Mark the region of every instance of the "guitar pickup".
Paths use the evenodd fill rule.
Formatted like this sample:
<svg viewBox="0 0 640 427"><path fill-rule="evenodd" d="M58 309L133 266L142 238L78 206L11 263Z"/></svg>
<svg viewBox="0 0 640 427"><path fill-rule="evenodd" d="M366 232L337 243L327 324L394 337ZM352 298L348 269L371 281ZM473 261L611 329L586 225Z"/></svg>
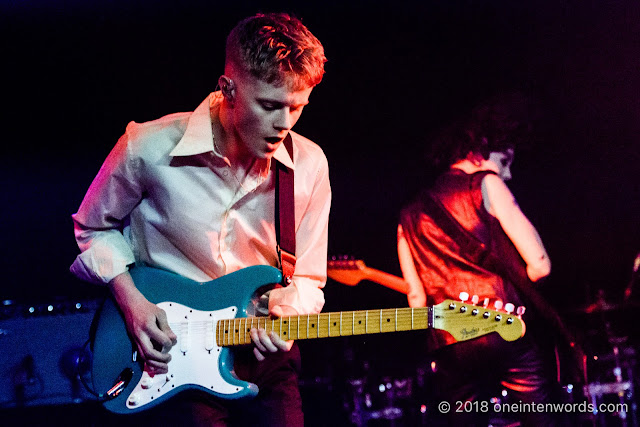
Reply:
<svg viewBox="0 0 640 427"><path fill-rule="evenodd" d="M189 326L189 323L187 322L182 322L180 326L181 333L180 338L180 351L185 355L190 348Z"/></svg>
<svg viewBox="0 0 640 427"><path fill-rule="evenodd" d="M206 323L205 342L205 348L209 353L214 347L214 323L215 322L211 321Z"/></svg>

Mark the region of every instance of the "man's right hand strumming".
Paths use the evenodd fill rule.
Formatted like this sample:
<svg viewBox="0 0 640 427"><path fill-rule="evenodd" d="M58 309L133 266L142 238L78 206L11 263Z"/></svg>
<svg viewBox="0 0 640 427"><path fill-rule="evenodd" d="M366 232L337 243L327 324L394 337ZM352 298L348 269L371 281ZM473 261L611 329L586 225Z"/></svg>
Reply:
<svg viewBox="0 0 640 427"><path fill-rule="evenodd" d="M125 272L117 276L109 282L109 287L124 315L126 325L129 332L137 344L138 351L145 361L146 369L151 373L162 374L168 372L168 364L171 359L169 351L177 342L177 337L168 324L166 313L156 305L148 301L136 287L129 273Z"/></svg>

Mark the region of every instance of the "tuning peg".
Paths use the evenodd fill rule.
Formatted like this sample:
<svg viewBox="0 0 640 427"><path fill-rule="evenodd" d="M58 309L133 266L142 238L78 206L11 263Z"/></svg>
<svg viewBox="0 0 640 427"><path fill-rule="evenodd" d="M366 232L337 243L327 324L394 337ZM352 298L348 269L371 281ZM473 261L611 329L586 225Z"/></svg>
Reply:
<svg viewBox="0 0 640 427"><path fill-rule="evenodd" d="M526 307L524 306L519 306L518 308L517 306L516 313L518 317L520 317L525 313L526 309Z"/></svg>
<svg viewBox="0 0 640 427"><path fill-rule="evenodd" d="M485 298L483 302L483 308L485 308L486 309L489 305L490 300L489 298Z"/></svg>
<svg viewBox="0 0 640 427"><path fill-rule="evenodd" d="M471 300L474 305L477 305L479 301L479 299L478 295L473 295Z"/></svg>
<svg viewBox="0 0 640 427"><path fill-rule="evenodd" d="M514 312L515 306L511 303L506 303L504 307L505 311L509 314L512 314Z"/></svg>
<svg viewBox="0 0 640 427"><path fill-rule="evenodd" d="M459 294L459 298L462 302L466 302L469 298L469 294L466 292L462 292Z"/></svg>
<svg viewBox="0 0 640 427"><path fill-rule="evenodd" d="M496 310L501 310L503 307L503 302L501 300L497 300L494 302L494 306Z"/></svg>

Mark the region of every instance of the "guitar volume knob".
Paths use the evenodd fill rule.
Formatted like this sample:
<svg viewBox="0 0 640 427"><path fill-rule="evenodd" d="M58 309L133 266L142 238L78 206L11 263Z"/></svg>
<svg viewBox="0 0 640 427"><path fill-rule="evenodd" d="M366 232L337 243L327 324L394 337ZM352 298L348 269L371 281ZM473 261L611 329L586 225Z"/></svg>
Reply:
<svg viewBox="0 0 640 427"><path fill-rule="evenodd" d="M127 401L127 404L130 406L135 406L139 404L141 399L139 394L137 393L132 393L129 397Z"/></svg>
<svg viewBox="0 0 640 427"><path fill-rule="evenodd" d="M152 387L153 383L153 378L147 375L144 375L140 383L141 387L144 389L148 389Z"/></svg>

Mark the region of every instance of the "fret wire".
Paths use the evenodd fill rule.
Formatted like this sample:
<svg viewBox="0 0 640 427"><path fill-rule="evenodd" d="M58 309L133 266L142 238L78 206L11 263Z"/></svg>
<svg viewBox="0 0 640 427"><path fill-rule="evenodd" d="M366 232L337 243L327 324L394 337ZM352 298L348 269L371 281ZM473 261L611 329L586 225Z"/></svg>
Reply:
<svg viewBox="0 0 640 427"><path fill-rule="evenodd" d="M328 334L329 338L331 336L330 331L330 327L331 327L330 323L331 319L330 320L331 313L328 313Z"/></svg>
<svg viewBox="0 0 640 427"><path fill-rule="evenodd" d="M380 327L379 328L380 332L382 332L383 316L383 310L380 310L379 312L380 314L379 319L380 323Z"/></svg>
<svg viewBox="0 0 640 427"><path fill-rule="evenodd" d="M317 338L319 338L319 328L320 330L319 325L320 315L318 312L317 317L316 327L317 333Z"/></svg>
<svg viewBox="0 0 640 427"><path fill-rule="evenodd" d="M398 309L396 309L395 312L395 331L398 331Z"/></svg>
<svg viewBox="0 0 640 427"><path fill-rule="evenodd" d="M369 312L367 309L365 312L365 334L368 333L368 316Z"/></svg>
<svg viewBox="0 0 640 427"><path fill-rule="evenodd" d="M342 336L342 317L343 313L341 310L340 315L340 321L339 332L339 336Z"/></svg>
<svg viewBox="0 0 640 427"><path fill-rule="evenodd" d="M355 311L352 311L352 335L355 335Z"/></svg>
<svg viewBox="0 0 640 427"><path fill-rule="evenodd" d="M412 306L411 311L411 328L413 331L414 327L414 309Z"/></svg>
<svg viewBox="0 0 640 427"><path fill-rule="evenodd" d="M228 332L227 334L228 328L228 319L225 319L224 322L224 330L223 328L224 338L225 336L224 341L225 345L228 345Z"/></svg>

